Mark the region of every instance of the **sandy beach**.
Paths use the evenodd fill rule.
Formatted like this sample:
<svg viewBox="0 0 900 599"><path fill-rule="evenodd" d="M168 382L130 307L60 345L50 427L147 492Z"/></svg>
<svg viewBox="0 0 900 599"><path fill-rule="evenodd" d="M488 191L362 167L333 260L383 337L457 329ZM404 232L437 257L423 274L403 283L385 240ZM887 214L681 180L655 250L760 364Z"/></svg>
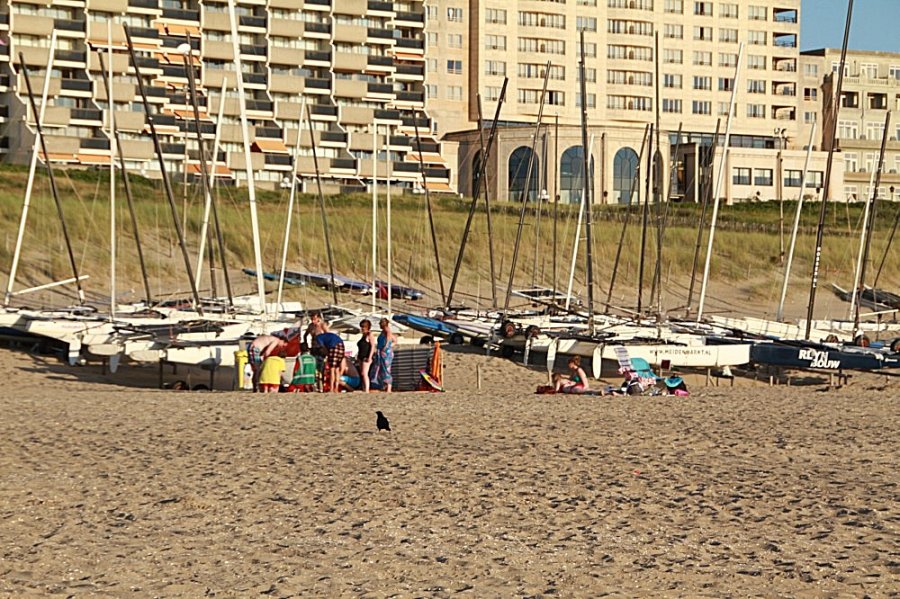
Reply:
<svg viewBox="0 0 900 599"><path fill-rule="evenodd" d="M253 395L246 393L190 393L118 387L113 376L93 375L24 353L0 350L0 367L7 377L0 403L0 588L2 596L183 597L450 597L602 597L864 597L900 596L899 475L900 381L877 376L855 377L847 388L828 391L821 387L694 387L691 398L537 396L532 392L546 377L498 358L449 353L446 357L449 392L442 394ZM394 433L375 433L375 409L389 417ZM475 391L475 364L483 364L485 387Z"/></svg>

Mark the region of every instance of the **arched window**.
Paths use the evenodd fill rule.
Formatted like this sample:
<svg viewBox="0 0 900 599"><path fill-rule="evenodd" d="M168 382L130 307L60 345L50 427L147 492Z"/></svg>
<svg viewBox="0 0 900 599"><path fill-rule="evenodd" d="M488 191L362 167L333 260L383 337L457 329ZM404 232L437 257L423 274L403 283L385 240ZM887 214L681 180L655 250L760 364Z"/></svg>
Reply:
<svg viewBox="0 0 900 599"><path fill-rule="evenodd" d="M519 146L510 156L508 163L508 200L515 201L519 200L526 185L526 178L529 178L527 199L534 202L538 196L538 183L540 179L540 163L538 158L534 156L530 177L528 171L529 161L533 154L532 150L525 146Z"/></svg>
<svg viewBox="0 0 900 599"><path fill-rule="evenodd" d="M614 157L613 172L613 197L615 202L621 204L629 204L634 176L638 166L639 158L635 151L628 146L619 150ZM637 190L635 196L631 201L635 203L639 201Z"/></svg>
<svg viewBox="0 0 900 599"><path fill-rule="evenodd" d="M584 187L583 173L584 169L584 154L583 149L580 145L571 147L563 152L560 162L560 201L564 203L577 203L581 201ZM594 172L594 160L591 156L591 175L589 180L593 182Z"/></svg>

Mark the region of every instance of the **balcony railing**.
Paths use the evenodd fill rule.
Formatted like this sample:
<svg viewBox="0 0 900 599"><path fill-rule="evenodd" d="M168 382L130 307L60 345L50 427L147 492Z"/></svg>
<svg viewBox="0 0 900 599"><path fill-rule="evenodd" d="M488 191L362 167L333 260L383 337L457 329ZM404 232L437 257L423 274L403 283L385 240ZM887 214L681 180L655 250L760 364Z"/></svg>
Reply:
<svg viewBox="0 0 900 599"><path fill-rule="evenodd" d="M309 51L304 53L304 61L311 61L330 62L331 58L331 53L327 51Z"/></svg>
<svg viewBox="0 0 900 599"><path fill-rule="evenodd" d="M151 117L155 126L178 127L178 119L174 115L166 114L155 114Z"/></svg>
<svg viewBox="0 0 900 599"><path fill-rule="evenodd" d="M183 78L187 79L187 74L186 70L183 65L170 65L162 64L161 67L164 76L168 77Z"/></svg>
<svg viewBox="0 0 900 599"><path fill-rule="evenodd" d="M163 87L155 86L145 86L145 94L149 97L157 97L164 98L168 97L169 93L167 89Z"/></svg>
<svg viewBox="0 0 900 599"><path fill-rule="evenodd" d="M346 143L347 138L347 134L342 132L334 131L323 131L320 138L322 142Z"/></svg>
<svg viewBox="0 0 900 599"><path fill-rule="evenodd" d="M265 16L246 16L239 16L239 25L242 26L247 27L266 28L267 20Z"/></svg>
<svg viewBox="0 0 900 599"><path fill-rule="evenodd" d="M280 128L276 127L259 127L259 126L255 128L257 137L275 139L282 139L282 132Z"/></svg>
<svg viewBox="0 0 900 599"><path fill-rule="evenodd" d="M59 19L54 19L54 28L59 30L68 31L76 31L83 32L85 29L85 21L83 20Z"/></svg>
<svg viewBox="0 0 900 599"><path fill-rule="evenodd" d="M415 152L419 152L419 147L421 144L421 152L426 153L439 153L440 149L439 144L433 142L423 141L413 141L413 148Z"/></svg>
<svg viewBox="0 0 900 599"><path fill-rule="evenodd" d="M169 143L161 143L161 149L163 154L184 156L186 149L185 144Z"/></svg>
<svg viewBox="0 0 900 599"><path fill-rule="evenodd" d="M416 173L420 172L420 168L419 163L415 162L394 162L392 171L399 172Z"/></svg>
<svg viewBox="0 0 900 599"><path fill-rule="evenodd" d="M356 170L356 159L336 158L331 160L331 167L334 169L339 169Z"/></svg>
<svg viewBox="0 0 900 599"><path fill-rule="evenodd" d="M393 34L391 30L370 27L367 31L367 36L369 37L376 38L391 39L393 38Z"/></svg>
<svg viewBox="0 0 900 599"><path fill-rule="evenodd" d="M55 55L55 60L58 61L75 62L84 63L86 60L86 53L77 51L65 50L56 50Z"/></svg>
<svg viewBox="0 0 900 599"><path fill-rule="evenodd" d="M401 48L420 49L424 49L424 40L405 38L396 38L396 46Z"/></svg>
<svg viewBox="0 0 900 599"><path fill-rule="evenodd" d="M199 22L200 18L200 10L187 10L171 8L163 8L162 13L163 18L168 19Z"/></svg>
<svg viewBox="0 0 900 599"><path fill-rule="evenodd" d="M424 13L402 12L398 12L395 17L395 20L399 21L414 22L424 23L425 19Z"/></svg>
<svg viewBox="0 0 900 599"><path fill-rule="evenodd" d="M374 109L374 118L382 120L400 120L400 110L384 109Z"/></svg>
<svg viewBox="0 0 900 599"><path fill-rule="evenodd" d="M374 94L393 94L394 92L393 85L391 84L373 83L369 82L367 86L368 92Z"/></svg>
<svg viewBox="0 0 900 599"><path fill-rule="evenodd" d="M317 89L321 89L326 90L330 89L330 80L326 79L306 78L304 84L304 88Z"/></svg>
<svg viewBox="0 0 900 599"><path fill-rule="evenodd" d="M291 166L291 157L289 156L274 154L266 153L264 159L266 165L287 166Z"/></svg>
<svg viewBox="0 0 900 599"><path fill-rule="evenodd" d="M421 130L422 129L430 129L430 124L429 119L425 118L415 118L408 116L404 116L400 118L404 127L417 127Z"/></svg>
<svg viewBox="0 0 900 599"><path fill-rule="evenodd" d="M441 168L426 168L425 171L426 177L431 178L449 178L449 169Z"/></svg>
<svg viewBox="0 0 900 599"><path fill-rule="evenodd" d="M337 117L337 107L325 105L320 105L319 104L310 106L310 110L311 114L319 116L328 116Z"/></svg>
<svg viewBox="0 0 900 599"><path fill-rule="evenodd" d="M61 89L70 91L91 92L93 88L92 86L92 82L88 80L78 79L61 79Z"/></svg>
<svg viewBox="0 0 900 599"><path fill-rule="evenodd" d="M251 56L266 56L267 52L267 45L245 44L240 44L240 50L241 54Z"/></svg>
<svg viewBox="0 0 900 599"><path fill-rule="evenodd" d="M250 84L265 85L267 82L267 75L262 73L244 73L243 76L244 83Z"/></svg>
<svg viewBox="0 0 900 599"><path fill-rule="evenodd" d="M266 112L270 112L273 110L274 106L273 102L265 100L256 100L248 99L246 102L246 106L248 110L261 111Z"/></svg>
<svg viewBox="0 0 900 599"><path fill-rule="evenodd" d="M151 9L159 9L158 0L128 0L129 7Z"/></svg>
<svg viewBox="0 0 900 599"><path fill-rule="evenodd" d="M373 11L390 12L394 12L394 6L392 2L387 2L376 0L368 0L368 10Z"/></svg>
<svg viewBox="0 0 900 599"><path fill-rule="evenodd" d="M372 66L393 66L393 58L388 56L382 56L370 55L368 58L368 64Z"/></svg>
<svg viewBox="0 0 900 599"><path fill-rule="evenodd" d="M331 26L327 23L323 23L305 22L303 25L304 31L308 32L326 34L330 34L331 30Z"/></svg>
<svg viewBox="0 0 900 599"><path fill-rule="evenodd" d="M154 28L140 27L129 27L129 32L131 36L135 38L154 39L159 39L160 35L158 30Z"/></svg>
<svg viewBox="0 0 900 599"><path fill-rule="evenodd" d="M186 39L182 37L167 36L162 38L162 47L176 49L182 44L186 43ZM192 50L200 50L200 41L199 37L191 37L190 42Z"/></svg>
<svg viewBox="0 0 900 599"><path fill-rule="evenodd" d="M70 118L74 120L95 121L103 122L103 118L102 111L96 109L82 108L74 108L70 110Z"/></svg>
<svg viewBox="0 0 900 599"><path fill-rule="evenodd" d="M411 144L410 138L408 136L397 135L389 137L389 141L390 145L395 146L410 146Z"/></svg>
<svg viewBox="0 0 900 599"><path fill-rule="evenodd" d="M397 100L407 102L424 102L424 92L416 92L402 91L397 94Z"/></svg>
<svg viewBox="0 0 900 599"><path fill-rule="evenodd" d="M424 67L420 66L412 65L398 65L396 71L398 75L413 75L424 76Z"/></svg>
<svg viewBox="0 0 900 599"><path fill-rule="evenodd" d="M79 147L83 149L102 150L110 150L110 140L103 138L86 138L80 140Z"/></svg>
<svg viewBox="0 0 900 599"><path fill-rule="evenodd" d="M315 5L322 6L330 6L331 4L331 0L304 0L305 4Z"/></svg>

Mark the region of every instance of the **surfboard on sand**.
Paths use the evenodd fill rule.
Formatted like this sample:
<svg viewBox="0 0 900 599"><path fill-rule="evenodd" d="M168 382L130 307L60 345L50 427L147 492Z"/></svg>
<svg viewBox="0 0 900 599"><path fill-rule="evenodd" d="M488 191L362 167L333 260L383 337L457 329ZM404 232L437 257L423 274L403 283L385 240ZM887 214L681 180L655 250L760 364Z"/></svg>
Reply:
<svg viewBox="0 0 900 599"><path fill-rule="evenodd" d="M443 387L424 369L419 371L419 373L425 383L429 386L436 391L443 392L445 391Z"/></svg>

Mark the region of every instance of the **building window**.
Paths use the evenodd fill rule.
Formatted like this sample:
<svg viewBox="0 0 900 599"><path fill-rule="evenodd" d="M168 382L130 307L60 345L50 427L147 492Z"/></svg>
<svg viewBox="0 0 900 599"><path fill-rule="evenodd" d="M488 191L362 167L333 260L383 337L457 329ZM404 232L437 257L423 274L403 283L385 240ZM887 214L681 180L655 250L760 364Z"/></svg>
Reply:
<svg viewBox="0 0 900 599"><path fill-rule="evenodd" d="M694 1L694 14L704 16L713 16L713 3L706 1Z"/></svg>
<svg viewBox="0 0 900 599"><path fill-rule="evenodd" d="M713 31L712 27L702 27L698 26L694 28L694 40L701 41L712 41Z"/></svg>
<svg viewBox="0 0 900 599"><path fill-rule="evenodd" d="M838 126L838 138L844 140L855 139L858 137L859 133L858 123L853 121L839 121Z"/></svg>
<svg viewBox="0 0 900 599"><path fill-rule="evenodd" d="M460 34L448 34L448 48L462 48L463 44L463 36Z"/></svg>
<svg viewBox="0 0 900 599"><path fill-rule="evenodd" d="M812 112L806 111L808 112L804 112L804 123L810 124L816 122L817 120L817 114L816 112Z"/></svg>
<svg viewBox="0 0 900 599"><path fill-rule="evenodd" d="M536 200L538 192L538 183L541 179L540 174L540 160L528 146L521 146L513 151L508 160L508 196L510 200L519 201L526 189L526 178L527 180L527 199ZM529 163L532 164L529 170Z"/></svg>
<svg viewBox="0 0 900 599"><path fill-rule="evenodd" d="M754 185L759 186L773 186L773 169L754 169Z"/></svg>
<svg viewBox="0 0 900 599"><path fill-rule="evenodd" d="M739 9L737 3L720 3L719 12L719 18L738 18L739 14Z"/></svg>
<svg viewBox="0 0 900 599"><path fill-rule="evenodd" d="M590 17L576 16L576 27L578 31L588 31L593 32L597 31L597 19L594 17Z"/></svg>
<svg viewBox="0 0 900 599"><path fill-rule="evenodd" d="M597 44L593 42L584 42L584 57L596 57L597 53ZM581 42L579 41L577 45L578 56L581 57ZM646 60L652 60L652 55L651 58Z"/></svg>
<svg viewBox="0 0 900 599"><path fill-rule="evenodd" d="M528 63L518 63L518 75L521 78L536 79L544 79L546 70L546 64ZM560 65L551 65L549 75L549 80L565 80L565 67Z"/></svg>
<svg viewBox="0 0 900 599"><path fill-rule="evenodd" d="M518 92L518 104L539 104L541 100L541 90L525 89L520 89ZM559 106L563 106L565 97L564 92L553 90L546 90L545 104Z"/></svg>
<svg viewBox="0 0 900 599"><path fill-rule="evenodd" d="M462 100L462 86L448 86L448 100L453 100L457 101Z"/></svg>
<svg viewBox="0 0 900 599"><path fill-rule="evenodd" d="M430 99L438 99L438 90L437 85L431 84L426 84L425 87L426 97Z"/></svg>
<svg viewBox="0 0 900 599"><path fill-rule="evenodd" d="M809 101L816 101L818 94L818 90L815 88L804 88L804 100Z"/></svg>
<svg viewBox="0 0 900 599"><path fill-rule="evenodd" d="M671 39L683 39L683 26L676 24L665 24L664 29L664 37Z"/></svg>
<svg viewBox="0 0 900 599"><path fill-rule="evenodd" d="M799 170L786 170L784 180L784 187L801 187L803 175L803 171ZM809 173L812 175L812 172Z"/></svg>
<svg viewBox="0 0 900 599"><path fill-rule="evenodd" d="M565 42L561 40L546 39L538 38L518 38L518 51L525 52L547 54L565 54Z"/></svg>
<svg viewBox="0 0 900 599"><path fill-rule="evenodd" d="M724 78L720 77L718 80L718 91L733 91L734 82L734 78Z"/></svg>
<svg viewBox="0 0 900 599"><path fill-rule="evenodd" d="M617 151L614 157L613 170L613 201L619 204L631 204L633 191L639 192L639 186L633 190L635 176L639 163L639 158L636 152L627 146Z"/></svg>
<svg viewBox="0 0 900 599"><path fill-rule="evenodd" d="M492 61L490 60L485 62L485 66L487 75L500 76L506 76L506 63L503 61Z"/></svg>
<svg viewBox="0 0 900 599"><path fill-rule="evenodd" d="M844 153L845 171L852 173L857 172L858 168L858 154L854 152L855 153Z"/></svg>
<svg viewBox="0 0 900 599"><path fill-rule="evenodd" d="M694 51L693 56L693 65L712 66L712 52Z"/></svg>
<svg viewBox="0 0 900 599"><path fill-rule="evenodd" d="M682 75L672 74L663 74L663 83L665 88L681 89L682 85Z"/></svg>
<svg viewBox="0 0 900 599"><path fill-rule="evenodd" d="M462 74L462 60L447 60L447 74Z"/></svg>
<svg viewBox="0 0 900 599"><path fill-rule="evenodd" d="M766 45L767 39L767 35L765 31L748 31L748 43L751 45Z"/></svg>
<svg viewBox="0 0 900 599"><path fill-rule="evenodd" d="M748 6L748 20L759 20L763 21L767 20L767 8L764 6Z"/></svg>
<svg viewBox="0 0 900 599"><path fill-rule="evenodd" d="M711 77L707 76L693 76L693 89L698 90L712 90Z"/></svg>
<svg viewBox="0 0 900 599"><path fill-rule="evenodd" d="M767 60L766 56L753 55L749 55L748 58L747 68L750 70L765 70L766 68Z"/></svg>
<svg viewBox="0 0 900 599"><path fill-rule="evenodd" d="M806 63L804 66L804 76L818 76L818 65Z"/></svg>
<svg viewBox="0 0 900 599"><path fill-rule="evenodd" d="M666 113L682 113L682 100L678 99L668 99L664 98L662 101L662 111Z"/></svg>
<svg viewBox="0 0 900 599"><path fill-rule="evenodd" d="M734 68L737 64L737 54L729 53L719 53L719 66L724 67L729 67Z"/></svg>
<svg viewBox="0 0 900 599"><path fill-rule="evenodd" d="M733 181L732 181L734 185L750 185L751 181L751 169L742 167L734 167L733 170Z"/></svg>
<svg viewBox="0 0 900 599"><path fill-rule="evenodd" d="M518 14L518 25L526 27L539 27L546 28L565 29L565 16L563 15L520 11Z"/></svg>
<svg viewBox="0 0 900 599"><path fill-rule="evenodd" d="M432 32L428 32L426 39L427 45L433 47L438 45L439 38L438 33Z"/></svg>
<svg viewBox="0 0 900 599"><path fill-rule="evenodd" d="M723 28L719 30L719 41L723 43L738 43L738 29L729 29Z"/></svg>
<svg viewBox="0 0 900 599"><path fill-rule="evenodd" d="M683 0L665 0L664 5L664 12L672 14L683 14Z"/></svg>
<svg viewBox="0 0 900 599"><path fill-rule="evenodd" d="M766 80L760 80L750 79L747 83L747 89L748 93L762 94L766 94Z"/></svg>
<svg viewBox="0 0 900 599"><path fill-rule="evenodd" d="M488 101L498 101L501 89L500 87L492 86L487 86L485 89L485 99Z"/></svg>
<svg viewBox="0 0 900 599"><path fill-rule="evenodd" d="M711 115L711 101L701 101L693 100L692 103L692 113L702 115Z"/></svg>
<svg viewBox="0 0 900 599"><path fill-rule="evenodd" d="M664 49L663 62L670 64L682 64L683 60L683 54L682 50L668 49Z"/></svg>
<svg viewBox="0 0 900 599"><path fill-rule="evenodd" d="M439 7L432 5L428 5L426 8L426 13L428 21L433 21L438 19L439 11Z"/></svg>
<svg viewBox="0 0 900 599"><path fill-rule="evenodd" d="M717 116L727 116L730 106L730 102L723 102L719 101L717 107ZM733 116L737 116L737 105L735 105Z"/></svg>
<svg viewBox="0 0 900 599"><path fill-rule="evenodd" d="M447 14L448 20L452 22L463 22L463 8L447 8Z"/></svg>
<svg viewBox="0 0 900 599"><path fill-rule="evenodd" d="M747 118L765 118L766 110L765 105L759 104L747 104Z"/></svg>
<svg viewBox="0 0 900 599"><path fill-rule="evenodd" d="M485 18L486 23L499 24L507 24L507 11L503 9L486 9Z"/></svg>
<svg viewBox="0 0 900 599"><path fill-rule="evenodd" d="M889 68L889 78L893 79L900 80L900 66L896 65L891 65Z"/></svg>
<svg viewBox="0 0 900 599"><path fill-rule="evenodd" d="M506 36L502 35L497 35L489 34L485 36L485 46L487 49L502 50L506 50Z"/></svg>
<svg viewBox="0 0 900 599"><path fill-rule="evenodd" d="M857 186L853 185L851 186L844 186L844 195L847 202L851 203L857 200Z"/></svg>
<svg viewBox="0 0 900 599"><path fill-rule="evenodd" d="M596 94L592 93L587 93L587 108L594 108L596 105ZM582 107L581 100L581 93L576 93L576 107Z"/></svg>

